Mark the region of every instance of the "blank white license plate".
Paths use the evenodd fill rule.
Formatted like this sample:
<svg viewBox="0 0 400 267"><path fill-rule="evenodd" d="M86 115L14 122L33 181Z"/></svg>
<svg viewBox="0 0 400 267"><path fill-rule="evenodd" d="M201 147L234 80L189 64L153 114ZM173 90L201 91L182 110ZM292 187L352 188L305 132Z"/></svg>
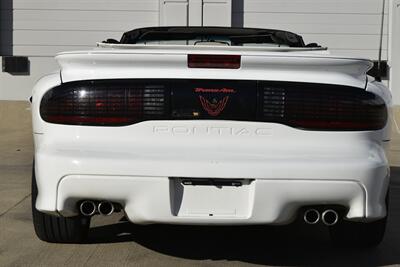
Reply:
<svg viewBox="0 0 400 267"><path fill-rule="evenodd" d="M250 205L253 193L251 180L234 180L212 179L188 179L176 178L171 180L172 199L174 215L181 217L208 217L245 218L250 216L251 209Z"/></svg>

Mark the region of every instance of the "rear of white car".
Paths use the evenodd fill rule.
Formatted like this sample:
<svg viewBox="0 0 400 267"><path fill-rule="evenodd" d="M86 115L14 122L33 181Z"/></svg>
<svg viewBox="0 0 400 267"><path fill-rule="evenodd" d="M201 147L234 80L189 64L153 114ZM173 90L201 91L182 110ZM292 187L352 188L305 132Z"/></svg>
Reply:
<svg viewBox="0 0 400 267"><path fill-rule="evenodd" d="M314 49L276 49L247 47L139 45L110 47L91 51L65 53L56 56L62 71L42 78L34 88L32 108L35 145L34 194L34 222L39 238L52 242L76 242L83 239L92 215L98 213L107 215L121 208L131 222L142 224L158 223L204 225L289 224L300 215L309 224L323 223L330 226L333 240L341 242L353 241L358 244L375 245L382 239L387 215L386 202L389 179L389 169L385 151L389 138L390 93L380 82L368 81L366 73L373 64L368 60L333 57Z"/></svg>

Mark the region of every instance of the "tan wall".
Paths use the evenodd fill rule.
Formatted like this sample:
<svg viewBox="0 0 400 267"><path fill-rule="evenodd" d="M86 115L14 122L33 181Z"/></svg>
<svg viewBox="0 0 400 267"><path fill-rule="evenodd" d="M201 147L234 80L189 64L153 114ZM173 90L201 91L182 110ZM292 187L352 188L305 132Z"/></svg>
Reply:
<svg viewBox="0 0 400 267"><path fill-rule="evenodd" d="M30 57L29 60L30 67L30 71L29 75L13 75L9 73L4 72L0 72L0 100L27 101L31 95L32 89L37 80L46 74L51 73L57 71L59 67L53 57ZM0 61L2 58L0 55Z"/></svg>
<svg viewBox="0 0 400 267"><path fill-rule="evenodd" d="M334 55L341 55L377 59L380 38L381 24L382 1L372 0L283 0L244 0L242 1L233 1L233 26L259 27L283 29L295 32L303 36L307 43L316 42L324 46L328 46ZM388 51L389 5L386 5L383 42L383 59L388 59Z"/></svg>
<svg viewBox="0 0 400 267"><path fill-rule="evenodd" d="M13 75L0 71L0 100L27 100L37 79L46 74L58 69L54 57L56 53L64 51L91 49L95 46L96 42L100 42L108 38L120 38L123 32L140 27L155 26L159 24L159 0L114 0L110 1L100 0L35 0L0 0L0 69L1 67L1 56L11 55L18 56L28 56L30 62L29 75Z"/></svg>

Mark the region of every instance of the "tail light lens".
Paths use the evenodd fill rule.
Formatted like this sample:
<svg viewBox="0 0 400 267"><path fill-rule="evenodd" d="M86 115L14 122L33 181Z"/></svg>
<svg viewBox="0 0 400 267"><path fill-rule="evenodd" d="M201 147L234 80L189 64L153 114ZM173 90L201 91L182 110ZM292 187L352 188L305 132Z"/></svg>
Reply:
<svg viewBox="0 0 400 267"><path fill-rule="evenodd" d="M283 123L292 127L315 130L355 131L360 130L375 130L383 128L386 124L387 120L387 109L384 100L380 97L374 94L358 88L330 85L288 83L283 86L276 83L261 83L262 92L261 103L262 108L260 115L264 121Z"/></svg>
<svg viewBox="0 0 400 267"><path fill-rule="evenodd" d="M148 120L174 120L187 119L196 120L203 119L272 122L308 130L351 131L376 130L384 128L388 117L386 105L382 98L374 94L358 88L334 85L279 82L191 80L106 80L102 81L86 81L66 83L50 90L44 95L41 102L40 111L41 116L46 122L58 124L81 125L125 126ZM209 116L200 101L205 97L212 107L217 105L225 98L223 111L215 116ZM214 88L223 88L224 84L229 84L230 91L224 90L218 90ZM195 90L201 87L214 89Z"/></svg>
<svg viewBox="0 0 400 267"><path fill-rule="evenodd" d="M166 113L167 105L165 97L166 90L164 85L135 83L111 81L101 82L81 82L64 84L47 92L43 97L40 108L40 114L45 121L58 124L83 125L93 125L120 126L133 124L145 120L164 119Z"/></svg>

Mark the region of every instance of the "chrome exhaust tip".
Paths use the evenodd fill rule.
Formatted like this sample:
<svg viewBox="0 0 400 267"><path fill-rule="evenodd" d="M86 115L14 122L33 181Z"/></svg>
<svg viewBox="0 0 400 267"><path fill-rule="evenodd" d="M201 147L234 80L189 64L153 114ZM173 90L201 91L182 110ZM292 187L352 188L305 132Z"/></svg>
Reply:
<svg viewBox="0 0 400 267"><path fill-rule="evenodd" d="M96 205L93 201L89 200L86 200L81 203L79 208L82 215L87 216L91 216L95 214L96 212Z"/></svg>
<svg viewBox="0 0 400 267"><path fill-rule="evenodd" d="M315 209L309 209L305 211L303 219L308 224L313 225L318 223L320 219L320 212Z"/></svg>
<svg viewBox="0 0 400 267"><path fill-rule="evenodd" d="M329 210L325 210L322 214L322 221L325 225L329 226L333 226L334 225L338 222L339 218L339 216L337 212L331 209L327 209Z"/></svg>
<svg viewBox="0 0 400 267"><path fill-rule="evenodd" d="M112 214L114 212L115 208L113 204L114 203L112 203L108 201L102 201L104 202L100 202L98 206L98 211L101 215L108 216Z"/></svg>

